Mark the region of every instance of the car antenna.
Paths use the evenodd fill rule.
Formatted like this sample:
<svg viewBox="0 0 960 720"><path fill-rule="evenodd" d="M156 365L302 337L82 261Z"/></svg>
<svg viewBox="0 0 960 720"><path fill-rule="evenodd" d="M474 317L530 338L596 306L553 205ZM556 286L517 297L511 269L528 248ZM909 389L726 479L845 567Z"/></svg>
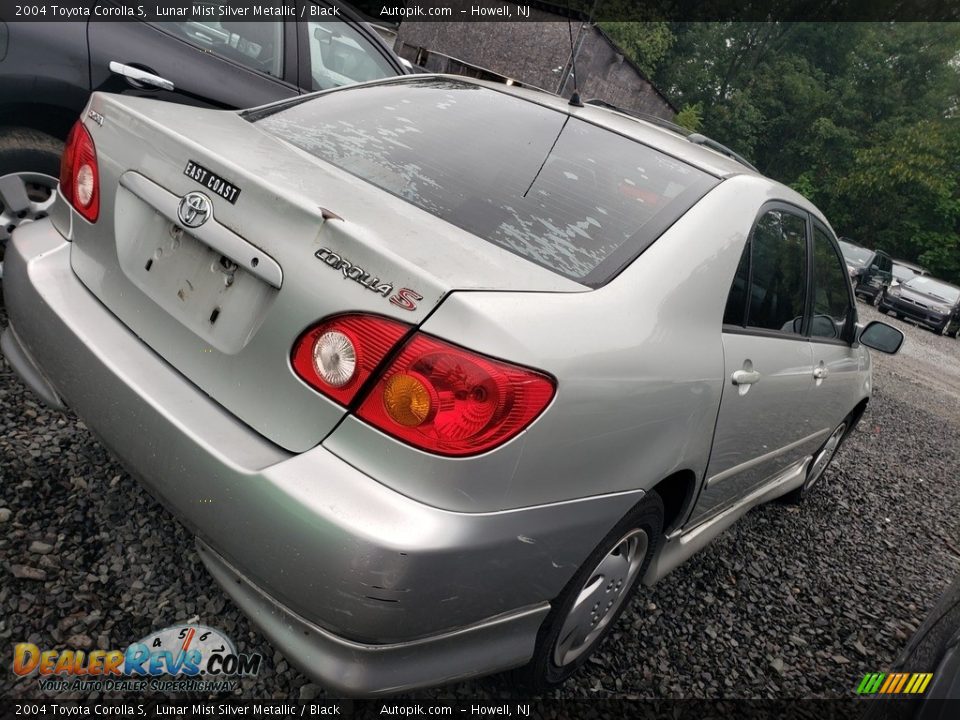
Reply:
<svg viewBox="0 0 960 720"><path fill-rule="evenodd" d="M579 94L576 67L576 54L572 34L572 25L569 10L569 0L567 2L567 14L568 30L571 58L570 62L573 76L574 88L569 101L569 106L580 107L584 107Z"/></svg>

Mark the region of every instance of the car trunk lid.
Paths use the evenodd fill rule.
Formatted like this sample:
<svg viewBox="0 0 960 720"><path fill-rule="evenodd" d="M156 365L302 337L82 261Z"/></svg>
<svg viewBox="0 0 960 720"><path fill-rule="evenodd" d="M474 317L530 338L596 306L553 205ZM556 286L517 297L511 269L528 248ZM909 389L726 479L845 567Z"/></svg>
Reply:
<svg viewBox="0 0 960 720"><path fill-rule="evenodd" d="M101 184L100 221L92 225L74 215L71 231L73 269L87 287L138 337L200 388L250 426L287 450L303 451L319 443L347 411L311 389L292 372L289 356L298 335L322 318L344 312L373 312L417 326L451 290L586 291L586 287L498 248L261 131L235 113L206 110L134 98L94 94L86 123L96 144ZM199 193L209 201L209 207L179 206L190 193ZM191 228L199 213L206 213L203 222Z"/></svg>

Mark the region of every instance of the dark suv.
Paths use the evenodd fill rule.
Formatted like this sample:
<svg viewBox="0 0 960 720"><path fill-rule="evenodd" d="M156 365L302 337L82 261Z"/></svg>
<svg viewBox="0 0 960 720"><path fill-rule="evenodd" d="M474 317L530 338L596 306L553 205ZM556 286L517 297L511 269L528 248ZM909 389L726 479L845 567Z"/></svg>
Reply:
<svg viewBox="0 0 960 720"><path fill-rule="evenodd" d="M124 93L201 106L223 108L251 107L316 90L407 73L409 69L374 31L345 6L333 0L296 0L297 17L314 17L318 20L295 22L272 20L235 22L207 17L171 22L4 22L0 17L0 253L15 226L45 215L52 201L51 192L56 185L63 142L93 90Z"/></svg>
<svg viewBox="0 0 960 720"><path fill-rule="evenodd" d="M893 279L893 262L890 256L882 250L872 250L856 244L847 238L842 238L838 240L856 295L869 301L873 306L878 306L885 291L890 286Z"/></svg>

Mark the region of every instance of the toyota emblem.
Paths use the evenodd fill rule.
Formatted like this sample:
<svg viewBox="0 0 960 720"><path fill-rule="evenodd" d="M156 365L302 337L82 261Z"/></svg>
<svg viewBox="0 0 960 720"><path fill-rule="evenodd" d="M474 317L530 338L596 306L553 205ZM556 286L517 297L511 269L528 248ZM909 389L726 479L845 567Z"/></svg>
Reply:
<svg viewBox="0 0 960 720"><path fill-rule="evenodd" d="M194 228L198 227L204 223L212 215L212 206L210 201L204 194L197 192L191 192L181 198L178 208L178 216L180 221L185 227Z"/></svg>

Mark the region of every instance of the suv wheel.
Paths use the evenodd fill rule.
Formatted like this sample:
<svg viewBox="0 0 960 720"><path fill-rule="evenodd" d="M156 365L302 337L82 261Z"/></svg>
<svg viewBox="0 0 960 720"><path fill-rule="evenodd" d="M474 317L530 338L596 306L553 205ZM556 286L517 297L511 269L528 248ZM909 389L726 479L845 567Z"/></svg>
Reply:
<svg viewBox="0 0 960 720"><path fill-rule="evenodd" d="M532 660L520 673L520 678L531 690L541 690L558 685L579 669L615 625L640 579L643 575L660 545L663 519L663 505L658 493L651 492L604 538L554 602L552 611L541 628Z"/></svg>
<svg viewBox="0 0 960 720"><path fill-rule="evenodd" d="M48 135L30 129L13 128L0 130L0 278L2 278L2 261L3 249L13 230L20 225L45 217L54 201L59 172L60 159L64 143Z"/></svg>

